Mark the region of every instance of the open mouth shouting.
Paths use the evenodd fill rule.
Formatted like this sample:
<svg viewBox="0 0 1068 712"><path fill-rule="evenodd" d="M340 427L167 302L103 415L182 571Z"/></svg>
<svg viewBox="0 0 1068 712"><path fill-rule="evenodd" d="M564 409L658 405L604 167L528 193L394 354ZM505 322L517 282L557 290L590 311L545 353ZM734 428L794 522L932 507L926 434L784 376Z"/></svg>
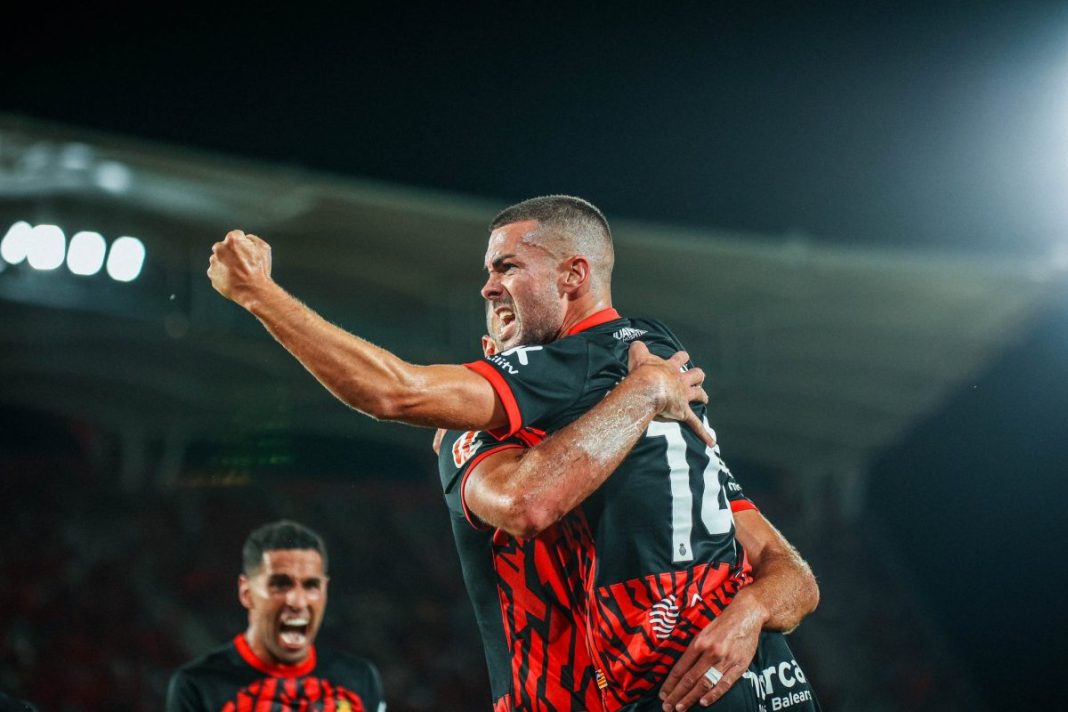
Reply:
<svg viewBox="0 0 1068 712"><path fill-rule="evenodd" d="M494 309L495 319L497 323L497 340L502 343L506 343L516 335L517 327L516 315L512 307L508 306L499 306Z"/></svg>
<svg viewBox="0 0 1068 712"><path fill-rule="evenodd" d="M309 616L295 616L281 619L279 623L278 638L280 645L288 651L299 651L305 648L309 643L308 635L310 622Z"/></svg>

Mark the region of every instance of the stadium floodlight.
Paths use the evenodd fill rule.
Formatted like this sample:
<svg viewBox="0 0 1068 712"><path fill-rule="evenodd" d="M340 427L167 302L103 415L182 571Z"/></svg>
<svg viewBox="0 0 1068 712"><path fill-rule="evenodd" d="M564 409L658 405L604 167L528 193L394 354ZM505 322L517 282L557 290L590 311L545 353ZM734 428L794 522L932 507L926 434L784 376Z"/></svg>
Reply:
<svg viewBox="0 0 1068 712"><path fill-rule="evenodd" d="M124 236L116 239L112 244L108 255L106 268L109 275L117 281L128 282L137 278L141 272L146 252L143 243L136 237Z"/></svg>
<svg viewBox="0 0 1068 712"><path fill-rule="evenodd" d="M90 276L99 272L103 266L106 249L106 243L103 237L98 233L90 231L82 231L72 236L67 252L67 267L74 275Z"/></svg>
<svg viewBox="0 0 1068 712"><path fill-rule="evenodd" d="M34 226L31 230L26 258L29 264L35 269L44 271L56 269L64 262L66 247L66 240L62 229L55 225L47 224Z"/></svg>
<svg viewBox="0 0 1068 712"><path fill-rule="evenodd" d="M21 263L26 258L30 235L32 227L28 222L18 221L12 225L0 243L0 258L12 265Z"/></svg>
<svg viewBox="0 0 1068 712"><path fill-rule="evenodd" d="M96 167L94 176L96 184L101 188L111 193L120 194L127 192L131 184L131 171L124 164L114 161L102 161Z"/></svg>

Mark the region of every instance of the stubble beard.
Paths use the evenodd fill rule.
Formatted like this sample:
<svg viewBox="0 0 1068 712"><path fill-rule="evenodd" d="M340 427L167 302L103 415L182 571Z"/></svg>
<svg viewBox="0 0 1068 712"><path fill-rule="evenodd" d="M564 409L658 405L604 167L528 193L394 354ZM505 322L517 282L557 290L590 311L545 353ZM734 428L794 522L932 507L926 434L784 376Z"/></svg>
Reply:
<svg viewBox="0 0 1068 712"><path fill-rule="evenodd" d="M564 315L564 309L557 301L555 291L547 289L545 294L538 295L538 299L532 301L525 311L513 343L506 345L512 347L520 345L541 345L551 343L558 338Z"/></svg>

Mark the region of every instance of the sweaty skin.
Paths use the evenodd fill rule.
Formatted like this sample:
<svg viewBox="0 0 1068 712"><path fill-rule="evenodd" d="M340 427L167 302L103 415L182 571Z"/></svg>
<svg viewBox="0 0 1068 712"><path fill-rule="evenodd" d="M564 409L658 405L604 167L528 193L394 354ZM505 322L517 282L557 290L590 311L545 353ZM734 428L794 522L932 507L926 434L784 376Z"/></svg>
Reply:
<svg viewBox="0 0 1068 712"><path fill-rule="evenodd" d="M480 519L517 537L532 537L552 525L579 504L608 478L651 422L655 395L645 390L658 387L636 377L643 371L666 378L688 360L687 353L676 354L669 362L657 358L639 341L632 343L628 364L631 375L590 411L543 442L528 450L507 449L484 458L469 474L464 491L466 504ZM754 582L740 591L719 617L701 631L669 673L661 691L665 711L688 709L698 702L705 707L722 697L747 669L756 652L761 630L791 631L818 605L819 589L812 571L793 546L756 510L745 510L734 514L736 537L749 556ZM486 321L490 334L499 335L500 319L497 311L491 311ZM482 337L483 354L489 356L500 350L494 337ZM713 665L724 675L715 687L702 674ZM653 372L649 366L668 365L667 371ZM689 411L688 403L677 401L675 405ZM436 445L445 431L438 431Z"/></svg>
<svg viewBox="0 0 1068 712"><path fill-rule="evenodd" d="M208 275L215 289L256 316L264 326L327 389L346 404L375 418L459 430L495 430L507 425L507 414L491 385L477 373L458 365L416 366L327 322L271 280L271 247L260 238L235 230L213 246ZM502 327L503 346L550 341L562 337L585 318L612 305L607 275L593 274L603 262L565 251L568 242L555 233L549 235L536 220L506 224L492 231L485 261L488 277L481 293L507 323ZM575 488L535 518L535 528L570 500L579 501L591 482L564 480L560 486ZM675 688L691 693L696 684L688 673ZM709 436L694 417L685 422L707 441ZM606 463L604 453L591 453L589 462ZM636 410L625 408L618 412L635 415ZM705 671L703 654L697 672ZM629 438L635 431L624 426Z"/></svg>

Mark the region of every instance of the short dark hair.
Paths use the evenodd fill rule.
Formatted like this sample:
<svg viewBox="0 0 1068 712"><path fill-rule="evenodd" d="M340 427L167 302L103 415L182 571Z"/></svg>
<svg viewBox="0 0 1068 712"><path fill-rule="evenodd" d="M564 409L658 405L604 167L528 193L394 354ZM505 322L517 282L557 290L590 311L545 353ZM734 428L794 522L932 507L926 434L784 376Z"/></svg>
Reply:
<svg viewBox="0 0 1068 712"><path fill-rule="evenodd" d="M253 531L245 541L242 552L244 573L248 576L253 575L263 563L263 554L268 551L287 549L304 549L318 551L322 559L324 574L327 570L328 558L325 544L319 534L301 524L291 520L280 520L262 526Z"/></svg>
<svg viewBox="0 0 1068 712"><path fill-rule="evenodd" d="M607 219L601 211L591 203L581 198L565 195L547 195L528 199L504 209L492 221L490 227L491 232L501 226L528 220L535 220L548 226L575 229L575 226L595 224L607 239L611 242L611 232Z"/></svg>

